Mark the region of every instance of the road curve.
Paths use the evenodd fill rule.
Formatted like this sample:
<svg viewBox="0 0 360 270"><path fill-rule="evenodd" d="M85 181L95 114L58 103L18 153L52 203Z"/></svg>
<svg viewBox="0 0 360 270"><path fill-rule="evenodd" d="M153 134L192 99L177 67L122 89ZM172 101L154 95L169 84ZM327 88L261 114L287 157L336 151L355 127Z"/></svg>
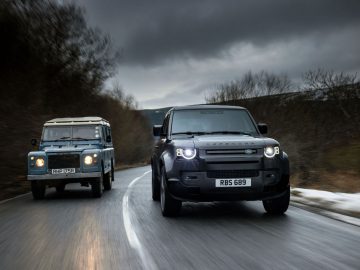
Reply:
<svg viewBox="0 0 360 270"><path fill-rule="evenodd" d="M56 193L54 189L48 190L45 201L33 201L30 194L8 201L0 203L0 269L157 269L325 269L359 269L360 261L360 228L291 206L285 216L273 217L265 214L261 202L249 202L229 203L225 202L207 203L184 203L181 215L176 218L162 218L159 203L151 201L151 179L150 166L116 172L113 190L105 193L101 199L93 199L89 189L73 185L62 194Z"/></svg>

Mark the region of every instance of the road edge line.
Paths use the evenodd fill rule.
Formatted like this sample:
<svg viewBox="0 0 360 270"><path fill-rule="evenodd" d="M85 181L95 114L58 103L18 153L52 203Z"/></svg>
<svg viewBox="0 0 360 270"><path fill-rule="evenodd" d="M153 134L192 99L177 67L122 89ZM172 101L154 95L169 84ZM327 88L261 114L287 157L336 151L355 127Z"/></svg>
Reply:
<svg viewBox="0 0 360 270"><path fill-rule="evenodd" d="M130 214L129 199L132 189L135 183L146 175L152 171L150 170L140 175L142 176L137 177L130 182L124 195L122 201L123 222L125 229L126 235L129 243L132 248L138 252L142 264L145 269L153 270L157 269L156 265L148 252L142 245L137 236L132 223L131 222Z"/></svg>
<svg viewBox="0 0 360 270"><path fill-rule="evenodd" d="M291 205L298 208L314 213L330 218L336 220L352 225L360 227L360 219L353 217L349 216L323 209L318 207L312 206L298 202L291 201L290 204Z"/></svg>
<svg viewBox="0 0 360 270"><path fill-rule="evenodd" d="M28 193L21 194L11 198L0 201L0 205L13 200L23 197L29 194L31 194L31 192L26 192Z"/></svg>

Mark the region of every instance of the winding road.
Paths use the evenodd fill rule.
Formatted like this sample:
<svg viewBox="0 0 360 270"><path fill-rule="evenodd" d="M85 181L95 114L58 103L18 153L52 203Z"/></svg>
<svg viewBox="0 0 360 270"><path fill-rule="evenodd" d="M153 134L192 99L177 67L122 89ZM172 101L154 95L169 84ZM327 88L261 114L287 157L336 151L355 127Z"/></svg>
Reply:
<svg viewBox="0 0 360 270"><path fill-rule="evenodd" d="M46 200L33 201L30 194L0 203L0 269L87 269L263 269L360 269L360 227L355 226L335 220L291 206L285 216L273 217L265 214L261 202L247 202L229 203L225 202L205 203L184 203L181 215L175 218L162 218L159 203L151 200L151 177L150 166L116 172L113 190L104 193L101 199L93 199L89 188L82 188L78 185L69 185L63 194L56 193L54 188L47 190Z"/></svg>

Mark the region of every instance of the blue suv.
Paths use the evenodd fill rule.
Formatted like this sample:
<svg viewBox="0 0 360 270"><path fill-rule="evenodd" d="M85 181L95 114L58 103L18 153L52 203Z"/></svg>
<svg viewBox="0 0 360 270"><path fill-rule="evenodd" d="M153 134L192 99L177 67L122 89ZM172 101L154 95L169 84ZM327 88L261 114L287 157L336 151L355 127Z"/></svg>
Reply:
<svg viewBox="0 0 360 270"><path fill-rule="evenodd" d="M44 124L41 140L38 147L38 151L33 151L28 154L28 173L27 178L31 183L31 188L34 200L44 199L46 187L55 187L58 192L63 192L67 183L80 183L82 187L91 185L93 197L102 197L103 189L111 190L114 179L114 168L115 164L114 151L111 134L111 128L108 121L99 117L80 117L78 118L59 118L48 121ZM37 139L32 139L32 145L37 147Z"/></svg>

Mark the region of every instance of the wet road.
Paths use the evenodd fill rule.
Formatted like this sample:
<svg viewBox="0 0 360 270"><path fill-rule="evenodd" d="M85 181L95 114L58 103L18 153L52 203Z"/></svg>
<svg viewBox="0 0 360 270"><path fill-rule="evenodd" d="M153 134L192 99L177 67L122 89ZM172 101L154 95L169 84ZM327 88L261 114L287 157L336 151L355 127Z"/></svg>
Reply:
<svg viewBox="0 0 360 270"><path fill-rule="evenodd" d="M69 186L64 194L57 194L54 189L48 189L45 201L33 201L30 194L0 204L0 269L187 269L356 269L360 268L360 228L294 207L290 207L286 215L281 217L272 217L264 213L261 202L218 203L185 203L180 216L176 218L162 218L159 203L151 201L151 179L150 166L117 172L113 190L105 193L101 199L92 199L89 188L82 188L77 185Z"/></svg>

